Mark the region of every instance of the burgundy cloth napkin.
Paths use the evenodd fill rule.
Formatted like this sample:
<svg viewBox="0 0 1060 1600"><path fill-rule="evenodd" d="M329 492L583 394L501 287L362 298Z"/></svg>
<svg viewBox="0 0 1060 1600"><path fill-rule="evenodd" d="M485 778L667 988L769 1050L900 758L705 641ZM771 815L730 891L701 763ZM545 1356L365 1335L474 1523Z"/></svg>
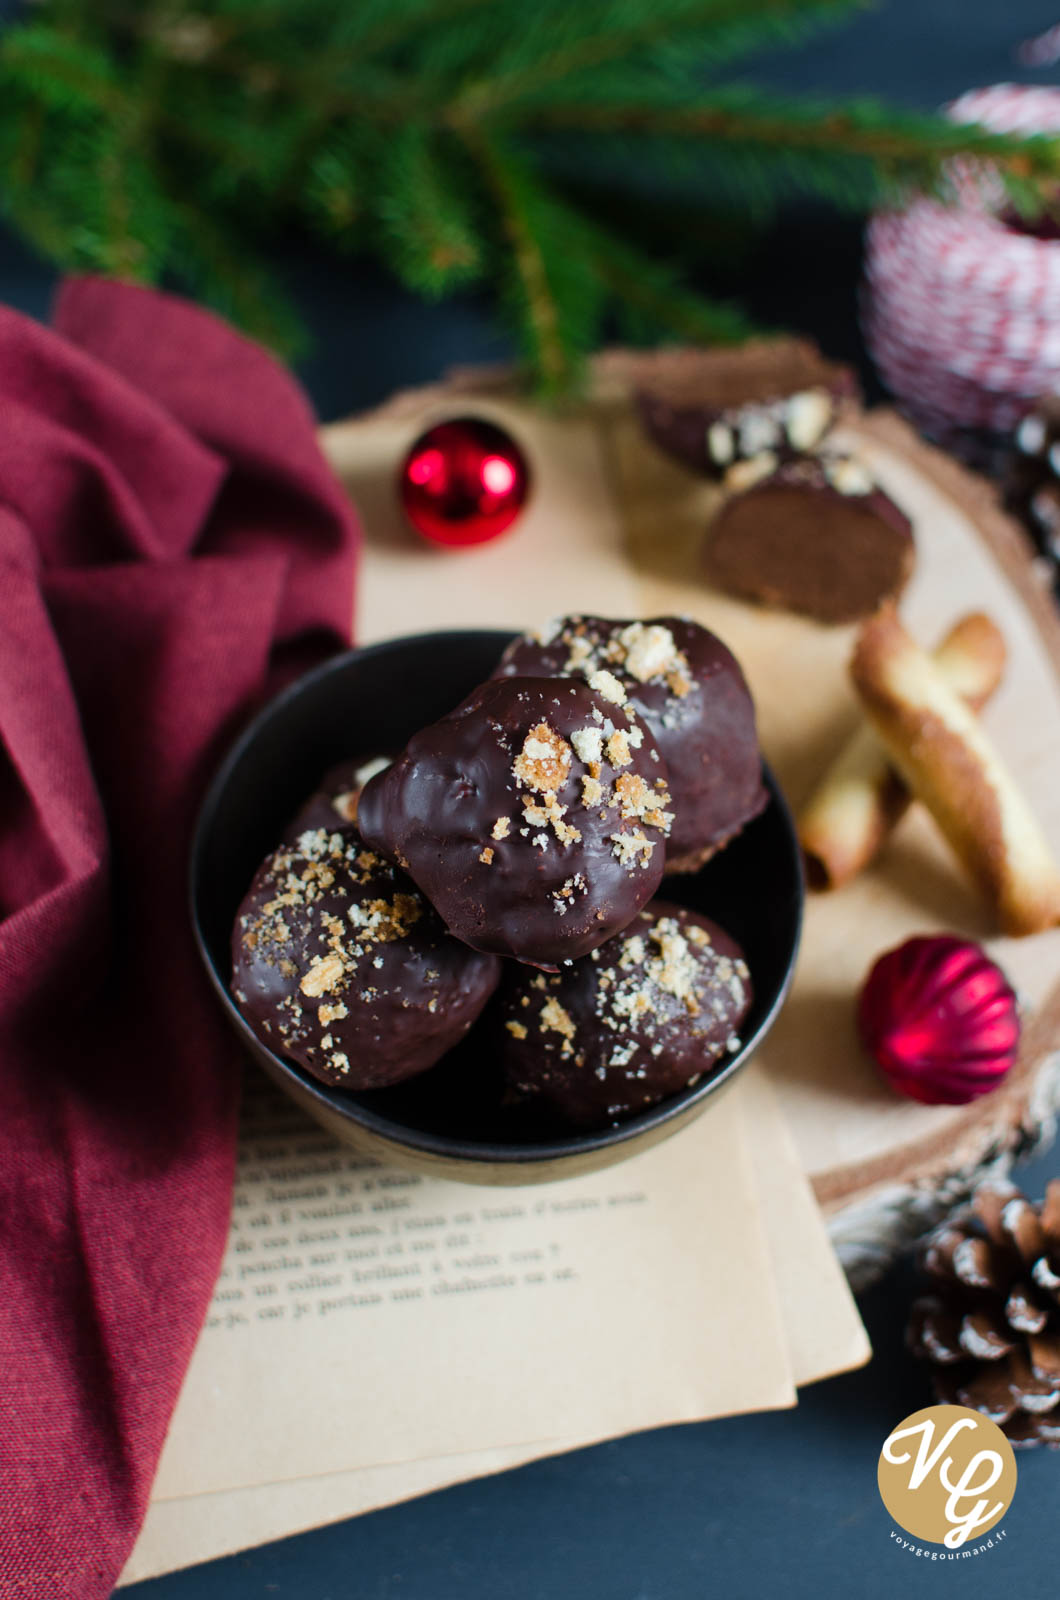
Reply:
<svg viewBox="0 0 1060 1600"><path fill-rule="evenodd" d="M109 1595L143 1517L164 1433L213 1285L229 1222L239 1061L200 969L189 926L185 888L190 829L206 782L242 718L267 689L349 638L356 539L355 517L315 445L312 414L299 388L271 357L211 315L169 296L95 279L70 281L59 296L55 333L0 307L0 1594L7 1600L92 1600Z"/></svg>

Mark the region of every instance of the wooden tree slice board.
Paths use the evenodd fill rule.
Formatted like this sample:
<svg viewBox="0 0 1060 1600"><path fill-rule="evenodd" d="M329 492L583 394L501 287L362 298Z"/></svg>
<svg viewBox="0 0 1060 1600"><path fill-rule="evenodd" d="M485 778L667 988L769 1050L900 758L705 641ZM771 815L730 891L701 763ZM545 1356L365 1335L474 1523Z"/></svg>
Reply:
<svg viewBox="0 0 1060 1600"><path fill-rule="evenodd" d="M559 415L544 413L523 398L505 371L458 372L436 386L398 395L376 412L322 429L322 444L360 509L366 534L354 635L361 642L439 627L537 625L550 616L578 610L632 617L679 611L715 630L739 656L756 699L762 747L796 808L859 719L846 671L854 629L826 626L731 598L707 586L698 569L698 551L716 490L665 458L642 432L630 402L632 388L658 357L614 350L595 359L586 398ZM914 806L874 868L837 893L810 896L799 966L791 998L760 1056L780 1094L798 1148L852 1277L861 1281L989 1165L1001 1165L1051 1132L1060 1094L1060 929L1022 940L1002 939L925 811ZM903 618L921 641L932 646L961 613L985 609L1002 627L1010 652L1005 681L983 719L1060 855L1060 622L1022 532L1000 511L991 488L921 441L893 413L850 410L841 434L869 458L880 480L915 521L917 572L902 601ZM926 1108L897 1097L881 1082L855 1037L854 997L877 954L915 933L945 929L983 940L1008 972L1026 1005L1022 1059L1001 1090L967 1108ZM412 439L434 420L463 413L489 417L508 427L527 453L535 476L533 499L514 531L492 545L465 551L437 551L416 538L402 522L394 479Z"/></svg>

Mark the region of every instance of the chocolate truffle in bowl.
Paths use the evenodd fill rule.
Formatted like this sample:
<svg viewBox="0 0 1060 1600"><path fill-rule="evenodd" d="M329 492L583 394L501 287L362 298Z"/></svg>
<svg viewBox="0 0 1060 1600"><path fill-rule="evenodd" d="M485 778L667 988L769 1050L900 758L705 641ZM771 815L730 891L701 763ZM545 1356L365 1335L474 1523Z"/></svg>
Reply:
<svg viewBox="0 0 1060 1600"><path fill-rule="evenodd" d="M371 777L388 766L390 758L385 756L355 758L338 763L326 771L312 794L307 798L283 833L284 841L295 842L305 831L324 828L330 831L356 823L360 794Z"/></svg>
<svg viewBox="0 0 1060 1600"><path fill-rule="evenodd" d="M568 616L515 641L504 653L496 675L585 677L605 669L621 682L629 701L653 733L667 766L674 819L666 845L667 871L696 870L767 805L762 779L753 700L737 660L719 638L691 620L668 616L641 621L612 620L590 616Z"/></svg>
<svg viewBox="0 0 1060 1600"><path fill-rule="evenodd" d="M697 912L655 900L622 931L583 959L553 975L508 969L488 1016L500 1039L501 1072L507 1100L542 1114L559 1125L587 1129L603 1127L628 1118L689 1086L740 1047L739 1030L752 1002L751 978L740 947L717 925Z"/></svg>
<svg viewBox="0 0 1060 1600"><path fill-rule="evenodd" d="M403 873L367 848L356 828L310 830L274 851L259 869L239 909L233 931L231 991L243 1015L259 1039L277 1054L288 1056L320 1081L351 1090L380 1089L428 1069L463 1037L480 1014L500 978L500 962L449 937L438 915Z"/></svg>
<svg viewBox="0 0 1060 1600"><path fill-rule="evenodd" d="M579 958L626 925L655 893L662 874L670 815L666 765L650 732L635 712L618 677L602 669L587 682L539 678L494 679L480 686L452 713L414 736L393 765L368 783L359 804L359 827L370 845L403 865L455 936L475 948L544 967Z"/></svg>

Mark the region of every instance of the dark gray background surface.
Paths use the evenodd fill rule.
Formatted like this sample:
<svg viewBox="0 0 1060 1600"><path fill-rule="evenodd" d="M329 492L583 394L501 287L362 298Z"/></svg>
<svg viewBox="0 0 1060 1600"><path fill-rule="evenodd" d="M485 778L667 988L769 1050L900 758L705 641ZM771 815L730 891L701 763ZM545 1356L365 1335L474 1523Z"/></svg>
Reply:
<svg viewBox="0 0 1060 1600"><path fill-rule="evenodd" d="M876 1463L883 1439L895 1422L930 1399L923 1376L902 1350L902 1327L910 1293L909 1268L901 1266L863 1299L876 1357L866 1370L809 1389L796 1411L668 1429L621 1440L454 1489L127 1590L130 1600L560 1600L693 1600L777 1594L891 1600L892 1595L1051 1600L1060 1593L1053 1533L1060 1504L1060 1454L1037 1452L1019 1456L1020 1482L1001 1544L966 1562L933 1565L897 1548L876 1488ZM752 75L786 89L882 93L911 106L933 106L971 86L1008 79L1060 83L1060 71L1022 73L1011 55L1018 41L1060 20L1060 0L892 0L798 53L761 60ZM369 405L401 385L430 380L451 363L497 358L506 352L482 302L470 298L425 308L371 269L327 261L295 241L277 254L319 337L301 372L325 419ZM835 355L858 360L868 378L854 315L860 232L858 222L817 209L793 211L766 235L739 277L743 298L764 321L810 331ZM45 316L54 277L13 240L0 234L0 298L36 315ZM1060 1169L1060 1152L1027 1166L1021 1179L1034 1197Z"/></svg>

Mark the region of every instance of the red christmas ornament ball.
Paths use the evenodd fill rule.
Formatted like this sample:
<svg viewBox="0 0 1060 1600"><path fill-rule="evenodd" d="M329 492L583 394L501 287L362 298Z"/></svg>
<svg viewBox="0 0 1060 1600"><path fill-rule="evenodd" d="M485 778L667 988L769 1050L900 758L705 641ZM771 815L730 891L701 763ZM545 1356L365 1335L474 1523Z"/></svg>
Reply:
<svg viewBox="0 0 1060 1600"><path fill-rule="evenodd" d="M427 540L443 546L470 546L490 541L509 528L520 514L529 490L529 472L524 456L515 441L499 426L476 417L457 417L434 426L417 439L405 459L400 473L400 493L405 513L415 529Z"/></svg>
<svg viewBox="0 0 1060 1600"><path fill-rule="evenodd" d="M976 943L951 936L917 936L880 957L871 969L861 991L857 1016L862 1039L890 1085L903 1095L926 1104L964 1104L996 1088L1016 1061L1020 1032L1017 997L1001 970Z"/></svg>

